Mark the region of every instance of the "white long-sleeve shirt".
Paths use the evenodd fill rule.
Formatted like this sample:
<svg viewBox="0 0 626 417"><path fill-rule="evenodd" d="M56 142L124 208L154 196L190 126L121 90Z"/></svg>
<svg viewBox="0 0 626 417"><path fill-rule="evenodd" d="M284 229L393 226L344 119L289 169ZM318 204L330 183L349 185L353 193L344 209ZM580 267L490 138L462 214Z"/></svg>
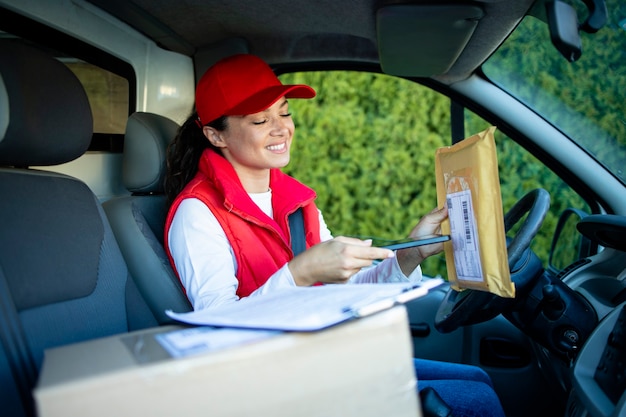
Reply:
<svg viewBox="0 0 626 417"><path fill-rule="evenodd" d="M186 293L195 310L238 301L236 291L239 283L236 277L237 265L232 248L219 222L207 206L198 199L190 198L184 200L179 206L174 217L167 237L170 251ZM350 278L349 283L419 282L423 278L419 265L408 277L404 275L395 257L384 260L373 267L365 268ZM268 279L266 283L249 296L257 296L269 293L277 289L296 285L287 263ZM250 194L251 199L269 216L273 217L271 201L271 190L265 193ZM322 242L333 238L320 211L320 238Z"/></svg>

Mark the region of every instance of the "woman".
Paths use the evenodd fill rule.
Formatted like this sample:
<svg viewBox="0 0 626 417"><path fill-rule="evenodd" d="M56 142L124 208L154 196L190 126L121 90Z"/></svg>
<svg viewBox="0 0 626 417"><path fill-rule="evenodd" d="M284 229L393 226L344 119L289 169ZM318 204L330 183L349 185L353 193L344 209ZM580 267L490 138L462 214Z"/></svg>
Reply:
<svg viewBox="0 0 626 417"><path fill-rule="evenodd" d="M395 252L371 246L371 241L345 237L333 238L314 202L316 196L313 190L280 171L288 164L295 127L289 111L288 98L310 99L316 92L307 85L283 85L266 63L254 55L240 54L221 60L204 74L196 89L196 113L184 124L169 150L166 190L170 206L165 227L166 250L194 308L201 309L237 301L242 297L259 296L289 286L309 286L319 283L408 282L422 280L420 264L425 258L442 250L442 244L429 245ZM432 384L458 415L471 415L486 404L484 399L454 406L458 393L443 387L439 378L429 378L429 374L439 375L442 367L455 374L454 380L464 380L463 390L489 388L487 406L500 403L491 389L488 376L478 368L418 360L416 367L421 388L428 385L425 378L433 379ZM306 250L296 256L292 252L288 216L300 208L303 216ZM434 210L419 221L409 236L418 237L439 232L441 223L447 216L447 209ZM376 259L384 260L372 267Z"/></svg>

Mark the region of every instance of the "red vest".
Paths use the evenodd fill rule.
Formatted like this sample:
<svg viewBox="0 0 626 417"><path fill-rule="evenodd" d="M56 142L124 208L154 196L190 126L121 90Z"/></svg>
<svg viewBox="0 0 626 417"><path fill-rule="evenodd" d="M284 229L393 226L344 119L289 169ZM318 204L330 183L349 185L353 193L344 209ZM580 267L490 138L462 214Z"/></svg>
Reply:
<svg viewBox="0 0 626 417"><path fill-rule="evenodd" d="M239 282L237 293L238 297L246 297L265 283L271 275L293 258L288 216L302 206L307 248L320 242L320 227L318 210L314 203L316 196L314 191L278 169L271 169L270 174L270 187L272 191L273 219L266 215L252 200L243 187L232 165L223 157L214 151L207 148L200 159L198 172L177 197L169 210L165 226L165 247L172 266L176 270L169 248L167 236L175 212L181 202L187 198L196 198L204 202L218 220L233 249L237 264L236 276Z"/></svg>

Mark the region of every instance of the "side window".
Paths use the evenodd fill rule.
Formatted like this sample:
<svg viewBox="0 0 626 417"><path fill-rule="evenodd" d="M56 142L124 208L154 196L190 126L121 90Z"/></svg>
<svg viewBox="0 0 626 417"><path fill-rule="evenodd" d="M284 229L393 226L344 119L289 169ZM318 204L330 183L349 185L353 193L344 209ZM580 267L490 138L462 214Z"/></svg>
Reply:
<svg viewBox="0 0 626 417"><path fill-rule="evenodd" d="M104 69L91 64L75 60L69 61L65 59L65 64L71 69L84 86L92 109L94 120L94 131L98 133L111 133L123 134L128 116L129 108L128 97L129 99L129 88L128 81L124 78Z"/></svg>
<svg viewBox="0 0 626 417"><path fill-rule="evenodd" d="M437 206L434 161L434 150L448 144L450 136L449 99L419 84L390 76L363 72L341 71L337 72L312 72L281 75L283 83L307 83L317 90L317 97L312 100L290 100L289 105L296 127L290 162L285 171L316 190L318 196L317 203L333 236L374 236L384 238L397 238L406 236L421 217ZM425 271L430 274L445 273L445 258L429 258L423 266Z"/></svg>
<svg viewBox="0 0 626 417"><path fill-rule="evenodd" d="M83 85L87 94L92 111L94 126L94 136L89 150L95 151L104 150L122 152L122 139L110 140L115 136L124 134L129 112L129 84L128 80L105 69L92 64L77 60L63 59L64 63L71 69Z"/></svg>
<svg viewBox="0 0 626 417"><path fill-rule="evenodd" d="M314 100L291 100L289 105L296 127L290 163L285 171L316 190L318 195L317 203L333 235L368 236L395 238L405 236L421 217L437 205L434 156L436 149L451 144L451 103L447 97L417 83L386 75L361 72L340 71L284 74L279 78L285 83L307 83L319 93ZM559 215L568 207L585 208L584 201L546 167L516 143L497 130L496 136L503 206L505 212L522 196L536 187L545 188L553 197L552 209L532 247L542 260L547 260L552 238ZM464 128L467 136L485 130L491 124L465 109L464 114ZM423 265L425 274L446 276L445 259L441 256L428 258Z"/></svg>

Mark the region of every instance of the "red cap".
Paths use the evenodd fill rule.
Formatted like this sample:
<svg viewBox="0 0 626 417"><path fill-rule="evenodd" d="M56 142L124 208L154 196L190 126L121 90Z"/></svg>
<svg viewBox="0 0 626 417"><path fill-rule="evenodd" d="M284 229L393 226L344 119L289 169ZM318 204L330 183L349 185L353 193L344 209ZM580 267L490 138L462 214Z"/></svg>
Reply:
<svg viewBox="0 0 626 417"><path fill-rule="evenodd" d="M283 85L268 64L257 56L246 54L239 54L222 59L207 70L198 83L196 90L196 109L202 125L206 124L223 116L247 115L257 113L265 110L271 106L280 98L284 96L288 98L313 98L316 94L315 90L306 85Z"/></svg>

